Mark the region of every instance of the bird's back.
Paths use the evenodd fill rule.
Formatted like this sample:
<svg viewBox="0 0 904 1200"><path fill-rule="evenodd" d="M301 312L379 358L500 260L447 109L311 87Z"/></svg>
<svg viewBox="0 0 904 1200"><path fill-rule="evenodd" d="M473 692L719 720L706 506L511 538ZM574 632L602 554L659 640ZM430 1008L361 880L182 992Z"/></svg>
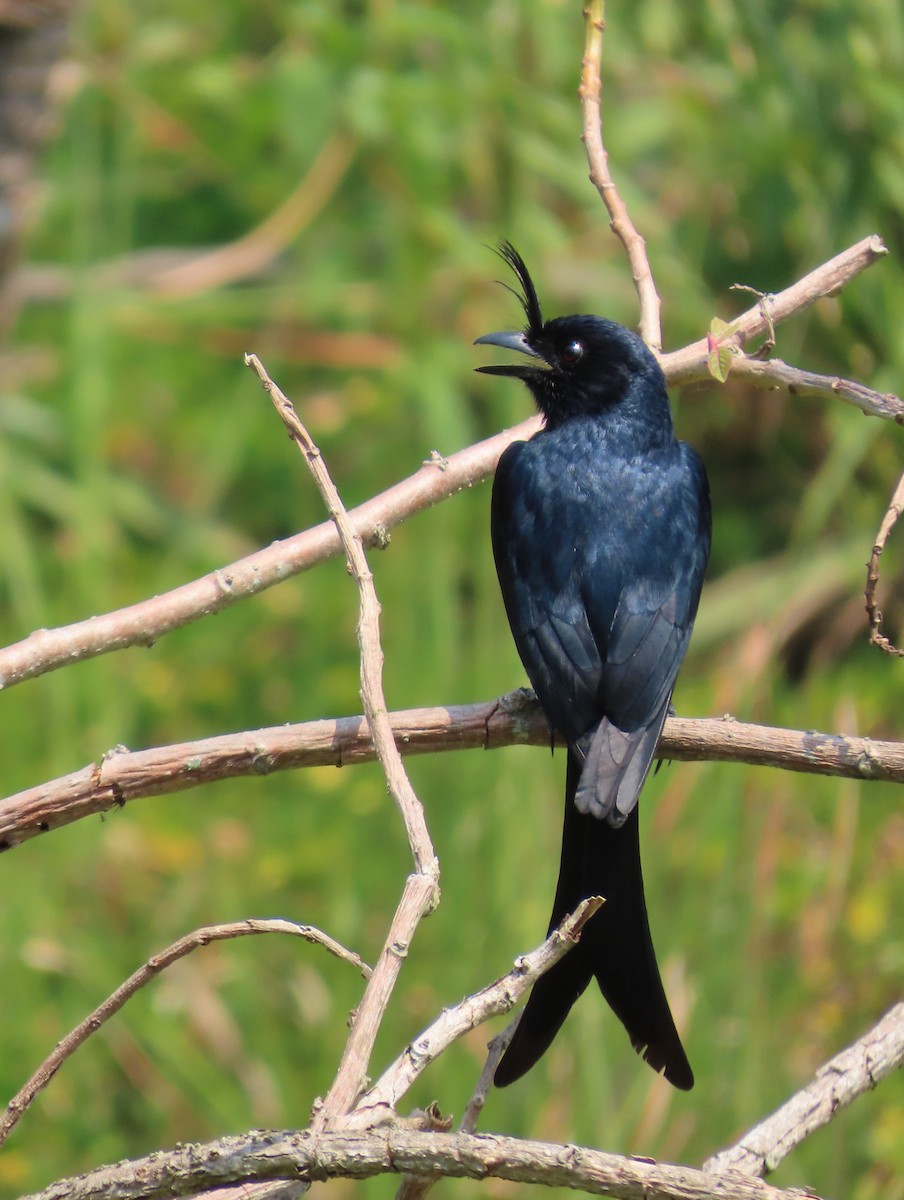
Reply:
<svg viewBox="0 0 904 1200"><path fill-rule="evenodd" d="M664 693L670 693L693 624L709 547L709 501L702 464L693 449L674 439L632 455L598 418L575 419L509 448L500 462L494 483L491 529L495 559L505 606L522 660L549 720L568 741L577 741L605 717L628 731L642 726L660 709Z"/></svg>

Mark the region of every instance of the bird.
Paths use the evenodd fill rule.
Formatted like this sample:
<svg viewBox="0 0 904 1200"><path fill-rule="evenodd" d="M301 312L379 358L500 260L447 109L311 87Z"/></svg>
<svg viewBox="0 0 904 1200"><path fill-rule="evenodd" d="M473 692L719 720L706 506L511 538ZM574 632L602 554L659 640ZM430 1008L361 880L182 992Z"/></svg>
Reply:
<svg viewBox="0 0 904 1200"><path fill-rule="evenodd" d="M574 1004L593 978L644 1060L678 1089L690 1090L695 1081L665 994L650 933L641 867L637 801L652 764L693 627L711 546L711 504L705 467L695 449L676 439L664 375L654 354L637 334L616 322L591 314L544 319L535 286L520 254L506 240L497 249L519 286L503 285L518 298L527 322L522 330L485 334L474 343L521 352L526 362L477 367L481 373L517 378L527 386L544 421L532 438L510 444L499 459L491 492L491 541L504 607L523 666L549 725L567 744L564 824L559 874L549 933L588 896L602 896L605 902L587 923L577 944L536 982L493 1080L501 1088L521 1078L545 1054Z"/></svg>

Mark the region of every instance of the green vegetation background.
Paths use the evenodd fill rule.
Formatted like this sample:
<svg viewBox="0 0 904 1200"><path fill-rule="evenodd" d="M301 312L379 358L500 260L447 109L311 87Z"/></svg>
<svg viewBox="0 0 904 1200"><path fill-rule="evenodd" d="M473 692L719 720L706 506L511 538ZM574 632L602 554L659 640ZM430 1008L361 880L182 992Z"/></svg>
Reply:
<svg viewBox="0 0 904 1200"><path fill-rule="evenodd" d="M412 472L433 449L447 454L526 415L529 400L516 385L474 376L473 337L519 319L488 245L508 236L534 270L550 313L590 309L633 325L637 312L628 269L586 175L575 95L583 32L578 0L329 3L87 2L76 13L70 59L57 76L61 127L43 162L24 279L29 289L0 385L0 618L5 642L160 592L321 519L320 501L241 354L255 349L307 419L350 505ZM699 1083L688 1097L673 1092L638 1062L613 1016L589 993L542 1065L514 1089L491 1096L483 1127L695 1163L761 1118L902 995L904 824L900 789L703 763L662 770L644 798L646 876L656 942ZM663 302L666 346L674 349L750 303L731 283L775 291L866 234L880 232L893 253L844 292L779 330L782 358L900 392L904 378L904 17L898 0L779 2L638 0L609 6L603 106L613 169L648 246ZM199 924L275 914L317 924L369 958L377 952L408 863L401 831L376 769L305 771L150 800L30 842L2 858L0 1081L7 1097L65 1032L151 953ZM867 648L861 597L865 560L901 464L901 431L841 405L713 386L674 398L680 432L702 450L713 480L716 546L694 646L676 696L679 711L886 737L902 735L904 666ZM299 1126L330 1081L360 984L348 969L312 948L275 937L208 947L153 984L65 1067L0 1153L0 1194L12 1195L111 1159L255 1126ZM44 676L2 697L4 794L81 767L119 742L131 748L358 710L354 589L336 561L158 642ZM556 869L562 761L534 748L412 761L443 866L443 906L418 934L376 1054L377 1069L444 1006L488 981L543 935ZM487 699L524 682L496 594L487 534L486 485L406 522L374 564L384 612L388 696L394 708ZM860 1102L790 1159L776 1180L858 1200L904 1197L904 1079L897 1077ZM315 195L278 254L251 278L164 295L146 282L158 251L228 244L263 222L305 178ZM484 1029L443 1057L409 1098L460 1115L483 1058ZM899 631L901 559L889 550L885 610ZM443 1194L513 1194L490 1184L444 1184ZM394 1181L374 1180L364 1194L390 1196Z"/></svg>

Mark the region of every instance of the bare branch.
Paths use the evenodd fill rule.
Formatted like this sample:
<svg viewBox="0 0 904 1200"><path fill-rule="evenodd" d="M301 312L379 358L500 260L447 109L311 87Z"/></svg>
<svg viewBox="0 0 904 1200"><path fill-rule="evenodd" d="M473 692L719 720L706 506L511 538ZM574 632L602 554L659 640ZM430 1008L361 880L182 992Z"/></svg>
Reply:
<svg viewBox="0 0 904 1200"><path fill-rule="evenodd" d="M361 693L368 730L387 779L390 790L402 814L415 867L419 873L436 872L436 858L424 817L423 808L410 783L395 743L382 686L383 655L379 626L380 608L360 534L354 528L319 451L286 396L270 378L256 355L246 355L246 361L256 372L290 434L304 456L336 527L360 596L358 634L361 662Z"/></svg>
<svg viewBox="0 0 904 1200"><path fill-rule="evenodd" d="M610 217L611 228L625 246L640 306L639 330L645 342L657 353L662 349L660 299L656 290L643 238L634 225L612 179L602 135L600 99L601 91L601 76L600 72L605 24L603 0L589 0L584 10L585 24L585 43L579 91L583 117L582 139L587 155L591 181L598 190Z"/></svg>
<svg viewBox="0 0 904 1200"><path fill-rule="evenodd" d="M792 315L798 315L822 298L838 294L855 276L887 255L887 249L878 235L870 235L837 255L782 291L770 296L769 310L772 323L775 327ZM706 337L679 350L663 355L662 365L671 383L677 386L708 377L705 367L708 345ZM731 322L731 336L721 339L741 349L752 339L768 335L769 330L762 303L759 302Z"/></svg>
<svg viewBox="0 0 904 1200"><path fill-rule="evenodd" d="M63 1064L91 1035L95 1033L138 991L169 966L193 951L212 943L252 935L283 933L302 938L313 944L321 945L337 957L355 967L367 980L372 971L357 955L314 927L279 919L249 919L241 922L203 927L192 932L152 957L123 983L97 1008L57 1044L54 1050L10 1101L0 1119L0 1146L39 1093L53 1078Z"/></svg>
<svg viewBox="0 0 904 1200"><path fill-rule="evenodd" d="M273 544L190 583L135 604L67 626L36 631L19 642L0 650L0 690L39 675L98 655L136 645L149 646L164 635L201 618L209 616L336 556L342 547L333 521L329 521ZM487 477L494 470L500 454L512 441L529 437L539 428L539 417L533 418L446 458L436 454L414 474L348 513L354 529L370 547L388 545L390 529L410 516Z"/></svg>
<svg viewBox="0 0 904 1200"><path fill-rule="evenodd" d="M887 255L887 249L879 236L874 234L838 254L780 293L768 296L768 305L762 299L733 321L718 342L740 352L748 342L760 337L774 337L774 326L804 311L826 296L836 295L856 276ZM731 373L742 374L762 386L779 386L801 395L837 396L876 416L900 422L904 421L904 404L897 395L885 395L850 381L800 371L781 362L753 361L739 353L732 360ZM708 363L711 346L707 336L681 349L661 356L660 364L670 385L676 387L711 379Z"/></svg>
<svg viewBox="0 0 904 1200"><path fill-rule="evenodd" d="M257 1132L204 1144L192 1144L103 1168L75 1178L59 1181L44 1191L21 1200L154 1200L206 1191L227 1184L286 1178L310 1182L341 1178L366 1179L382 1174L415 1173L474 1179L498 1178L520 1183L565 1187L625 1200L713 1200L800 1200L800 1192L777 1189L754 1177L728 1173L716 1176L697 1169L625 1157L575 1145L562 1145L498 1136L427 1132L389 1126L366 1132Z"/></svg>
<svg viewBox="0 0 904 1200"><path fill-rule="evenodd" d="M825 399L838 398L860 409L863 413L904 424L904 399L893 393L881 393L858 382L835 376L826 376L793 367L779 359L762 360L736 353L731 359L730 374L734 379L742 379L760 388L785 391L793 397L812 396Z"/></svg>
<svg viewBox="0 0 904 1200"><path fill-rule="evenodd" d="M604 903L601 897L592 897L582 901L573 914L568 915L539 948L518 959L509 973L452 1007L447 1009L405 1049L357 1104L354 1112L343 1124L343 1128L369 1128L393 1115L399 1101L428 1066L457 1039L494 1016L510 1011L537 979L563 957L579 939L584 925Z"/></svg>
<svg viewBox="0 0 904 1200"><path fill-rule="evenodd" d="M459 1123L458 1132L468 1134L474 1133L488 1096L492 1088L496 1069L513 1036L521 1016L518 1012L505 1028L488 1043L488 1053L479 1077ZM424 1200L438 1180L435 1176L404 1174L396 1193L396 1200Z"/></svg>
<svg viewBox="0 0 904 1200"><path fill-rule="evenodd" d="M84 818L118 808L135 799L185 790L221 779L258 776L301 767L332 765L342 767L376 758L364 718L357 716L261 729L133 752L119 748L81 770L0 800L0 849L11 849L32 838ZM904 782L904 743L743 723L726 718L668 718L658 749L661 758L678 761L729 761L809 773L859 779ZM531 692L523 688L495 700L476 704L394 712L388 716L399 752L406 755L523 745L549 746L549 727Z"/></svg>
<svg viewBox="0 0 904 1200"><path fill-rule="evenodd" d="M520 1018L520 1012L509 1023L504 1030L490 1041L486 1060L460 1122L458 1133L473 1134L492 1087L496 1069L515 1032ZM421 1200L429 1194L439 1177L408 1173L403 1176L396 1194L396 1200Z"/></svg>
<svg viewBox="0 0 904 1200"><path fill-rule="evenodd" d="M744 1135L737 1144L711 1157L703 1166L708 1172L736 1171L759 1176L769 1173L806 1137L832 1120L838 1111L904 1064L904 1003L898 1003L868 1033L829 1061L817 1071L814 1081L784 1104L770 1117Z"/></svg>
<svg viewBox="0 0 904 1200"><path fill-rule="evenodd" d="M341 543L333 522L327 522L260 550L210 574L165 593L115 611L55 629L38 630L0 652L0 690L44 673L108 652L137 645L148 646L167 633L222 610L338 554ZM446 458L436 453L419 471L348 513L354 529L368 546L386 546L390 529L408 517L484 479L493 472L501 452L513 441L528 438L540 427L540 417L535 417ZM775 325L823 297L837 292L858 273L887 254L881 239L873 235L845 251L772 299L769 310ZM880 417L904 421L904 403L894 395L884 396L849 381L834 380L813 389L815 394L841 397ZM708 380L708 343L706 338L660 359L668 381L673 386ZM728 343L737 348L768 330L760 303L733 322ZM749 364L740 359L732 368L772 385L788 386L787 379L769 376L769 363ZM789 381L800 389L806 381L825 377L796 375Z"/></svg>
<svg viewBox="0 0 904 1200"><path fill-rule="evenodd" d="M489 1042L487 1057L476 1085L463 1113L458 1132L467 1133L475 1132L481 1114L493 1084L496 1069L511 1041L520 1019L520 1012L509 1023L504 1029Z"/></svg>
<svg viewBox="0 0 904 1200"><path fill-rule="evenodd" d="M878 607L876 593L879 581L879 560L892 529L904 509L904 473L898 482L888 508L876 537L868 568L865 598L870 630L870 642L889 654L900 657L904 656L904 649L896 647L881 631L882 614Z"/></svg>
<svg viewBox="0 0 904 1200"><path fill-rule="evenodd" d="M320 453L288 399L268 375L255 355L246 355L246 363L254 368L288 431L305 458L335 525L359 591L360 605L358 629L361 663L361 692L367 726L392 795L403 818L416 873L407 880L376 967L351 1022L351 1028L332 1087L314 1114L313 1127L321 1131L350 1110L363 1086L376 1037L405 956L420 920L434 909L439 900L439 866L427 828L423 808L409 780L394 739L382 685L383 654L379 626L380 607L360 534L355 530Z"/></svg>

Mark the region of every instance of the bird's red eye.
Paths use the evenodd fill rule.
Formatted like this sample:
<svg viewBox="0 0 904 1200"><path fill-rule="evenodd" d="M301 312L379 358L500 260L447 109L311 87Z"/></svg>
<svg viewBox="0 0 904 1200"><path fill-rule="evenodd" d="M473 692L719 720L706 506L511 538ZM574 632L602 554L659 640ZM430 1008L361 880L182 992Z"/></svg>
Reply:
<svg viewBox="0 0 904 1200"><path fill-rule="evenodd" d="M563 364L570 366L574 365L583 357L584 351L583 345L578 341L573 341L565 346L561 352L560 357Z"/></svg>

